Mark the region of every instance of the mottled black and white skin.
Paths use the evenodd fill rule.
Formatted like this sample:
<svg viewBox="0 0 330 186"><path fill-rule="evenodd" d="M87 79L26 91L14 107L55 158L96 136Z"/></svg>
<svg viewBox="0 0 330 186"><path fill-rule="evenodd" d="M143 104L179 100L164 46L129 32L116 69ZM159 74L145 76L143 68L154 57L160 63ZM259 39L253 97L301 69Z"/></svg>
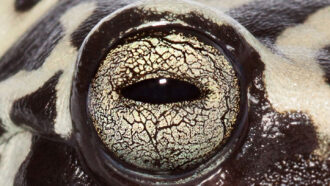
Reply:
<svg viewBox="0 0 330 186"><path fill-rule="evenodd" d="M0 185L169 185L266 185L270 184L326 185L330 185L330 25L330 0L216 0L182 1L86 0L1 0L0 6ZM244 94L248 101L242 112L246 113L243 131L231 138L236 138L235 148L228 148L228 152L223 153L200 166L198 170L175 178L171 175L156 176L151 173L118 169L106 161L107 153L101 157L93 152L102 143L92 143L95 131L83 131L84 121L78 118L76 91L80 91L80 77L84 78L79 72L78 68L90 68L77 65L86 54L100 52L86 46L100 34L106 32L112 34L113 30L102 31L102 24L116 17L120 19L122 12L134 8L143 19L149 16L143 14L149 11L161 16L172 15L189 15L185 23L206 33L220 33L217 39L223 42L244 73L241 77L246 83ZM115 25L117 31L131 23L134 18L127 15L122 18L122 24Z"/></svg>

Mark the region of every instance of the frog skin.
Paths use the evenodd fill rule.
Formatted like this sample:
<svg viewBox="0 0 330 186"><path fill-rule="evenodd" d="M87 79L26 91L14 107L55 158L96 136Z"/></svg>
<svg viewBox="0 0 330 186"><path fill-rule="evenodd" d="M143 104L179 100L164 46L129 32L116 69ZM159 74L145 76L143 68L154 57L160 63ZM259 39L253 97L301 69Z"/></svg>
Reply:
<svg viewBox="0 0 330 186"><path fill-rule="evenodd" d="M227 0L171 1L144 1L138 2L131 0L120 1L108 0L2 0L0 4L0 138L0 185L259 185L278 184L299 185L330 185L330 179L330 85L330 0L243 0L231 1ZM81 78L85 78L77 69L82 67L76 64L87 55L97 53L90 44L109 42L97 40L103 32L102 25L114 18L122 18L122 22L113 28L113 33L134 22L133 12L128 11L135 8L139 9L135 16L145 20L151 19L144 11L151 11L161 17L170 13L177 15L189 15L190 19L181 17L182 21L194 28L212 34L224 43L236 62L240 64L244 81L246 86L242 88L243 94L247 99L246 106L242 108L243 120L241 129L233 138L235 144L211 163L206 162L198 172L174 179L168 175L149 177L148 173L124 172L112 167L104 168L106 160L101 157L97 159L94 149L102 144L93 142L94 131L80 129L84 121L80 116L79 99ZM129 12L126 17L122 14L125 10Z"/></svg>

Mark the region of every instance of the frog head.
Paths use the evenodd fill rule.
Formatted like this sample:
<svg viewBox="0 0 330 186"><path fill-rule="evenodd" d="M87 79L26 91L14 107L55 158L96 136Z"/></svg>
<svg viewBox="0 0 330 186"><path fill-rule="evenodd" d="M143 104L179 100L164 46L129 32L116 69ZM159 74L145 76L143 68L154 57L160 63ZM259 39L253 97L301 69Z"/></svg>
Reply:
<svg viewBox="0 0 330 186"><path fill-rule="evenodd" d="M329 184L330 89L329 84L329 35L330 1L269 1L265 0L215 1L152 1L109 1L103 0L47 1L7 0L0 3L0 10L5 13L0 16L1 33L0 57L0 185L188 185L303 184Z"/></svg>

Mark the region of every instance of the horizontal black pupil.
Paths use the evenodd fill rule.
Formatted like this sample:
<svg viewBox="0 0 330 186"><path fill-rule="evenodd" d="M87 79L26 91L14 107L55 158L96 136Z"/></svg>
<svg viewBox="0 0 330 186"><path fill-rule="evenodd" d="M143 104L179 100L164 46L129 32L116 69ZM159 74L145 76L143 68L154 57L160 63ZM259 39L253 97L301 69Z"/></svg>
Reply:
<svg viewBox="0 0 330 186"><path fill-rule="evenodd" d="M157 104L162 104L178 102L186 101L190 101L198 99L202 95L199 89L194 85L187 82L175 79L169 78L156 78L154 79L149 79L138 82L128 86L121 89L121 95L128 99L129 99L146 103Z"/></svg>

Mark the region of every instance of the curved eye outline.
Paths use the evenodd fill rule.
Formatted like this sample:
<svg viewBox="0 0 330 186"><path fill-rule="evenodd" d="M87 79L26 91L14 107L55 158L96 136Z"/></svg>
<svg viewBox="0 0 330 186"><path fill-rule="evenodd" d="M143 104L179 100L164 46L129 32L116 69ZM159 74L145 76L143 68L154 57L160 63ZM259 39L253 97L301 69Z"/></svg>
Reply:
<svg viewBox="0 0 330 186"><path fill-rule="evenodd" d="M119 44L112 47L107 56L102 62L92 82L89 93L89 110L91 114L94 126L103 143L108 147L111 156L115 156L127 163L145 171L154 171L150 174L176 174L193 169L202 164L219 152L231 135L232 130L236 125L236 118L239 111L239 92L238 79L234 69L228 60L219 50L217 45L207 38L190 30L182 30L178 28L160 27L141 31L125 38ZM138 102L123 98L117 90L126 85L133 85L137 82L151 78L156 78L160 76L179 79L192 82L202 90L204 96L199 99L189 102L179 102L170 104L158 105Z"/></svg>
<svg viewBox="0 0 330 186"><path fill-rule="evenodd" d="M208 25L210 32L206 33L202 31L201 27L205 26L205 19L202 15L198 15L193 12L190 16L195 16L193 21L184 15L179 15L175 17L188 24L168 22L161 20L165 15L152 12L144 17L142 13L137 11L136 7L130 8L122 10L120 14L111 15L103 19L91 32L85 40L83 44L78 58L76 71L72 87L71 102L71 112L76 133L75 138L83 158L95 176L110 182L115 180L120 181L123 177L130 180L134 177L139 177L136 181L143 183L162 182L168 184L173 183L177 180L193 181L189 178L198 179L193 175L202 174L205 178L206 173L214 171L236 149L244 137L243 133L247 128L247 93L246 78L248 78L242 68L245 64L237 63L241 60L243 61L247 54L241 55L240 51L249 47L246 43L232 27L228 27L220 28L213 25ZM115 45L118 41L128 35L141 30L155 26L170 27L178 27L194 31L201 34L212 40L218 45L220 50L228 57L233 66L236 71L240 81L241 94L240 111L237 120L237 127L223 149L216 155L203 165L192 171L178 175L159 176L133 169L127 169L120 164L118 160L107 155L108 150L100 140L95 132L89 133L94 130L92 123L87 107L87 97L90 84L102 60L111 47ZM237 50L233 53L226 50L225 43L229 43L235 45ZM129 17L130 21L118 28L115 27L117 21L121 23L121 19ZM218 33L219 29L226 33L227 32L232 35L223 35L225 33ZM152 21L153 25L143 23ZM231 41L230 36L236 37ZM236 46L233 42L240 42ZM194 22L200 23L197 27ZM106 32L106 30L111 30L111 32ZM109 177L110 173L114 176Z"/></svg>

